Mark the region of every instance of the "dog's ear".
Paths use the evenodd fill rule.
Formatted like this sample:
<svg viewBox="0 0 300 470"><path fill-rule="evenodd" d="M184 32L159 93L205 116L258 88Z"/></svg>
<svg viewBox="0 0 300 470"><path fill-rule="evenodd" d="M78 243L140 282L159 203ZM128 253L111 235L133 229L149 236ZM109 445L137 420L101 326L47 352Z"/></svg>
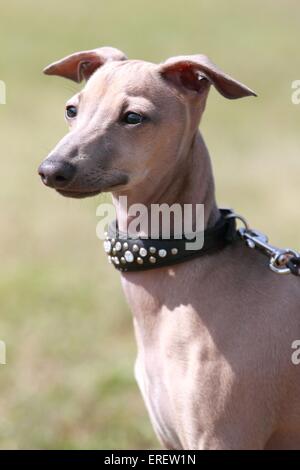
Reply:
<svg viewBox="0 0 300 470"><path fill-rule="evenodd" d="M172 57L159 66L160 72L164 78L173 82L176 86L183 87L186 89L200 92L211 84L225 97L229 99L236 99L252 95L253 96L257 96L255 92L243 84L237 81L222 71L205 56L203 55L192 55L188 56Z"/></svg>
<svg viewBox="0 0 300 470"><path fill-rule="evenodd" d="M83 80L88 80L95 71L106 62L115 60L117 61L126 60L127 58L124 53L117 49L109 47L100 48L88 51L77 52L47 66L43 71L46 75L55 75L64 77L79 83Z"/></svg>

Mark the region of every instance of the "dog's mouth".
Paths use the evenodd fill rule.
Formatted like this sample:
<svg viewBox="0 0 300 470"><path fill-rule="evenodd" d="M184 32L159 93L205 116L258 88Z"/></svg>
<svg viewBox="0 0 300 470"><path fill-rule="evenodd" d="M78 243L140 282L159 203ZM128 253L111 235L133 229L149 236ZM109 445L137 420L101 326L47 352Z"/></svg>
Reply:
<svg viewBox="0 0 300 470"><path fill-rule="evenodd" d="M91 197L101 194L103 192L112 192L123 187L128 181L128 180L127 176L124 176L124 177L114 184L111 184L106 187L106 186L96 189L94 189L90 191L78 190L74 190L66 188L63 189L55 188L57 192L61 195L65 197L80 199L84 198Z"/></svg>
<svg viewBox="0 0 300 470"><path fill-rule="evenodd" d="M102 191L101 189L93 191L74 191L68 190L56 189L57 192L61 195L65 197L75 198L79 199L84 198L95 196L101 193Z"/></svg>

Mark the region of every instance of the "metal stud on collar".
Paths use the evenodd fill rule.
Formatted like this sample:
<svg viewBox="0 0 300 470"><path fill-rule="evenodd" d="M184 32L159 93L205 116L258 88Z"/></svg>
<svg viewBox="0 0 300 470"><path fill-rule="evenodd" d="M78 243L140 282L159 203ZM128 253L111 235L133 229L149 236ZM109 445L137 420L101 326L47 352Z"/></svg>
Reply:
<svg viewBox="0 0 300 470"><path fill-rule="evenodd" d="M115 238L109 239L108 234L103 244L105 253L108 255L108 261L116 266L122 271L126 271L126 265L128 266L134 264L143 265L146 258L151 265L156 263L158 258L166 258L168 254L167 250L162 248L158 250L155 246L150 246L148 250L144 247L139 247L137 243L135 243L129 247L129 243L125 241L124 242L114 239ZM171 247L169 254L173 256L177 255L179 251L177 247Z"/></svg>

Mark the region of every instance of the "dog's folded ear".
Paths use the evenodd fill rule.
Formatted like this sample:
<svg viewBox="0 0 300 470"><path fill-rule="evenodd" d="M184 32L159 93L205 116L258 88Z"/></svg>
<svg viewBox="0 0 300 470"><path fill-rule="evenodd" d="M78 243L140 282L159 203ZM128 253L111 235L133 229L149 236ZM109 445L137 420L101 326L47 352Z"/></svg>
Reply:
<svg viewBox="0 0 300 470"><path fill-rule="evenodd" d="M47 66L43 71L46 75L54 75L64 77L79 83L83 80L88 80L93 73L101 66L108 61L112 61L114 60L119 61L126 60L127 58L124 53L117 49L110 47L104 47L88 51L77 52Z"/></svg>
<svg viewBox="0 0 300 470"><path fill-rule="evenodd" d="M200 92L210 84L211 84L225 97L229 99L235 99L250 96L257 96L256 93L246 86L223 72L204 55L191 55L189 56L180 56L170 58L159 66L160 72L164 78L173 82L176 86L195 91Z"/></svg>

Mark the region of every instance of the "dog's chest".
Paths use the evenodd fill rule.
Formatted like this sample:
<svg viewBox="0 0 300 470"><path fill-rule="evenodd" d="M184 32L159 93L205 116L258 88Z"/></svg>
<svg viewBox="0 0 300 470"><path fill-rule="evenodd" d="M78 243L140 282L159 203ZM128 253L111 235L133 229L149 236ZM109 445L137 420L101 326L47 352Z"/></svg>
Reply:
<svg viewBox="0 0 300 470"><path fill-rule="evenodd" d="M165 446L170 449L181 449L189 447L193 448L195 444L194 439L197 433L192 433L190 422L189 413L198 406L198 393L195 393L195 388L199 382L199 368L198 361L201 345L191 336L186 337L186 333L174 326L174 322L168 321L168 329L162 323L156 330L155 335L147 333L135 319L134 323L138 346L138 355L135 367L135 375L150 417L155 432Z"/></svg>
<svg viewBox="0 0 300 470"><path fill-rule="evenodd" d="M182 447L179 436L178 436L174 419L171 409L166 388L158 376L157 376L155 381L147 372L147 369L140 358L138 357L135 364L135 377L138 384L146 406L154 431L161 441L163 445L170 449L181 449Z"/></svg>
<svg viewBox="0 0 300 470"><path fill-rule="evenodd" d="M123 282L123 286L134 316L134 326L138 348L138 355L135 368L135 375L152 422L153 428L165 447L172 449L194 448L195 443L192 437L191 420L189 416L190 411L198 406L198 393L194 393L199 384L199 368L198 359L202 354L202 350L207 348L207 335L193 307L189 305L183 306L164 305L160 300L166 297L159 291L164 282L162 278L160 285L153 289L148 285L143 288L135 283ZM203 337L203 341L199 341L199 335Z"/></svg>

